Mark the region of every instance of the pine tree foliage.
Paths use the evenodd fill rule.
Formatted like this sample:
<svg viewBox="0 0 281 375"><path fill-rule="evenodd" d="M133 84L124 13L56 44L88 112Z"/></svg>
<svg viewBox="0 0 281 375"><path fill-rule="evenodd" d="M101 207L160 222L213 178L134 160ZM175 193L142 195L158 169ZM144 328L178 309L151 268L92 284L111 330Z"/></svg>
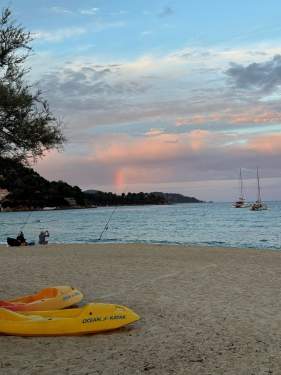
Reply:
<svg viewBox="0 0 281 375"><path fill-rule="evenodd" d="M32 40L31 34L22 27L14 22L10 9L5 8L0 17L0 157L5 158L9 158L27 163L31 159L35 160L43 155L44 151L54 148L61 148L64 141L65 140L61 130L61 125L57 119L53 116L49 108L47 101L43 99L40 91L36 90L25 82L25 77L28 70L25 65L27 57L29 56L31 49L30 44Z"/></svg>

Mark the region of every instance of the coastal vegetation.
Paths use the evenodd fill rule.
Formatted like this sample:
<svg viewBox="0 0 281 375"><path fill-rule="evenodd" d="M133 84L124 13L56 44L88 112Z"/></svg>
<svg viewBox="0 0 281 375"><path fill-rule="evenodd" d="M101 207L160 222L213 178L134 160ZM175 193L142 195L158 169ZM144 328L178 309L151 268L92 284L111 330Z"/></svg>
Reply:
<svg viewBox="0 0 281 375"><path fill-rule="evenodd" d="M84 193L88 201L98 206L101 205L134 205L157 204L162 204L185 203L200 203L203 202L193 197L189 197L178 194L157 192L143 193L145 192L133 193L129 192L128 194L123 193L119 195L112 193L107 193L100 191L90 190L84 191Z"/></svg>
<svg viewBox="0 0 281 375"><path fill-rule="evenodd" d="M150 193L124 193L120 195L109 192L105 192L94 190L89 190L84 192L77 186L72 186L62 181L49 181L42 177L31 168L17 161L0 157L0 189L6 189L9 193L1 202L3 210L23 210L42 209L45 207L68 208L83 208L95 206L134 205L157 204L184 203L201 202L194 197L185 197L179 194L170 194L158 192Z"/></svg>
<svg viewBox="0 0 281 375"><path fill-rule="evenodd" d="M42 96L40 91L26 82L25 77L29 70L26 66L26 60L32 50L30 45L32 38L30 33L26 31L21 25L16 24L12 17L11 10L5 7L0 18L0 156L3 158L11 159L27 163L43 155L45 151L54 148L61 148L64 141L64 137L62 133L60 123L51 112L47 102Z"/></svg>
<svg viewBox="0 0 281 375"><path fill-rule="evenodd" d="M85 206L86 204L83 194L79 187L75 186L73 187L63 181L51 182L47 181L31 168L23 165L19 162L14 160L4 158L0 158L0 188L5 189L10 193L2 200L2 206L4 209L19 210L40 209L44 207L70 207L69 197L76 205Z"/></svg>

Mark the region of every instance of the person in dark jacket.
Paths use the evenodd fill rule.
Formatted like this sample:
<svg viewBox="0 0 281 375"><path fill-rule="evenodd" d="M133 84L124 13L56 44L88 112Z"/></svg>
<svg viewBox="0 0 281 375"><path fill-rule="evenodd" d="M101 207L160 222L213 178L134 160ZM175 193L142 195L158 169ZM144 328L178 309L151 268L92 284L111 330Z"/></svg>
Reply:
<svg viewBox="0 0 281 375"><path fill-rule="evenodd" d="M44 245L48 244L48 240L47 242L46 238L49 237L49 232L47 231L41 231L39 235L39 244Z"/></svg>
<svg viewBox="0 0 281 375"><path fill-rule="evenodd" d="M27 244L26 240L22 231L20 231L16 239L20 244L20 246L26 246Z"/></svg>

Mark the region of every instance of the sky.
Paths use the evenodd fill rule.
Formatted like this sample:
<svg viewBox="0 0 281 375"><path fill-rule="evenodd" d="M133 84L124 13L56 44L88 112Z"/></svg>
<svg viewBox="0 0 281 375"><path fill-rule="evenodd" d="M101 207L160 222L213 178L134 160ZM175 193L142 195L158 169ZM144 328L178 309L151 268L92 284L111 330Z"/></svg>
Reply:
<svg viewBox="0 0 281 375"><path fill-rule="evenodd" d="M181 193L205 200L232 201L239 196L238 169L242 168L247 198L254 201L257 193L256 168L260 168L263 200L281 200L281 172L280 168L281 144L281 28L280 23L281 3L277 1L176 0L172 1L152 0L63 0L59 1L13 0L8 3L1 2L2 6L9 5L16 20L32 33L34 50L28 61L31 70L28 79L41 88L54 114L63 121L64 132L68 140L62 152L52 151L36 164L36 170L51 181L61 179L80 188L119 192L160 191Z"/></svg>

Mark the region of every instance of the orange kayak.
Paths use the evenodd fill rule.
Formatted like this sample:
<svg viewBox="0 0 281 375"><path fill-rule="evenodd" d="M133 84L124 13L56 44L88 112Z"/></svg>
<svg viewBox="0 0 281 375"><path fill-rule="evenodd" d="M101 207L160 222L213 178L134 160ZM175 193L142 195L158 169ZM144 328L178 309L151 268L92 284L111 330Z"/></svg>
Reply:
<svg viewBox="0 0 281 375"><path fill-rule="evenodd" d="M69 286L56 286L43 289L37 293L33 295L28 295L20 297L10 300L0 300L0 308L5 308L14 311L36 311L53 310L57 310L69 307L78 303L82 300L83 294L78 290Z"/></svg>

